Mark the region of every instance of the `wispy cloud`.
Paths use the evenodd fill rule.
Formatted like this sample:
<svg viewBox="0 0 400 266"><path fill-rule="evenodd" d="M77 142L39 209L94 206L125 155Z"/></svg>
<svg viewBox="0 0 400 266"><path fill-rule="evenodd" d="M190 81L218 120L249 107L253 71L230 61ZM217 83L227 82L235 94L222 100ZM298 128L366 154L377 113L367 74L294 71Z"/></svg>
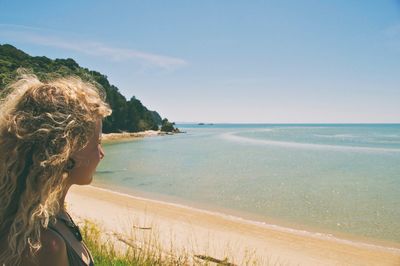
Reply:
<svg viewBox="0 0 400 266"><path fill-rule="evenodd" d="M119 61L133 60L149 66L153 66L169 70L186 65L188 64L184 59L168 56L145 52L132 49L120 48L109 46L103 43L81 40L56 37L52 34L43 31L42 29L18 25L0 24L0 36L17 41L29 43L37 45L53 47L98 57L102 57L110 60Z"/></svg>

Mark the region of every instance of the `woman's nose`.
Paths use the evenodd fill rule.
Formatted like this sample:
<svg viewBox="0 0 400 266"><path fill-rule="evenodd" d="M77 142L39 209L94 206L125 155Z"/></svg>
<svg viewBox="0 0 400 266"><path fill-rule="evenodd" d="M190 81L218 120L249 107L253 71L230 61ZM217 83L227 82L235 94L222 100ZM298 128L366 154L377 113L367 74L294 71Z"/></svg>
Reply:
<svg viewBox="0 0 400 266"><path fill-rule="evenodd" d="M103 148L100 146L99 147L100 159L103 159L105 155Z"/></svg>

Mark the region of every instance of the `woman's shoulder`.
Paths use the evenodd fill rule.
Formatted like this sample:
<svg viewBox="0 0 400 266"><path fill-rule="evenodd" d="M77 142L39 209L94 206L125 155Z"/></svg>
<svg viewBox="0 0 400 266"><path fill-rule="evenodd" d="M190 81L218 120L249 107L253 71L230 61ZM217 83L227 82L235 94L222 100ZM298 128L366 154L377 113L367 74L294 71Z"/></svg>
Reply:
<svg viewBox="0 0 400 266"><path fill-rule="evenodd" d="M46 229L41 232L41 242L42 246L36 254L34 260L27 258L28 259L21 264L26 265L44 265L42 266L53 265L68 266L68 259L67 255L66 244L63 238L58 233L50 229Z"/></svg>

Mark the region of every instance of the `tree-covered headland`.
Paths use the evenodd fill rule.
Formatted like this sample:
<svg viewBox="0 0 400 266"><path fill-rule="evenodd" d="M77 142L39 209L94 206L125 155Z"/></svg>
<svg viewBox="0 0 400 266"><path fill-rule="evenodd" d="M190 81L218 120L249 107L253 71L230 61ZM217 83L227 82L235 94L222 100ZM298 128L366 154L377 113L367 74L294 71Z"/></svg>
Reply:
<svg viewBox="0 0 400 266"><path fill-rule="evenodd" d="M147 130L158 130L160 126L162 131L172 132L176 132L174 124L165 119L163 120L159 114L155 111L148 110L139 100L134 97L128 100L121 94L116 86L110 84L106 76L96 71L81 67L72 58L64 59L57 59L53 60L43 56L31 56L9 44L0 45L0 90L3 90L8 84L16 79L18 74L18 69L23 68L34 74L42 80L73 75L87 81L94 82L97 86L101 86L106 94L106 99L113 111L111 116L107 117L103 123L103 132L106 133L127 131L130 132L135 132Z"/></svg>

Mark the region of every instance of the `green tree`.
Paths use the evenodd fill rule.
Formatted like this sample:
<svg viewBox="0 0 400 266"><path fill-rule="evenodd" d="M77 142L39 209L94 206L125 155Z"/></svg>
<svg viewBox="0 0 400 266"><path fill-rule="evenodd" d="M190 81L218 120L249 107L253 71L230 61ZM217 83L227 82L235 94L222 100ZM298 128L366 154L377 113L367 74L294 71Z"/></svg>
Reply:
<svg viewBox="0 0 400 266"><path fill-rule="evenodd" d="M84 80L93 83L103 90L107 101L114 112L104 120L103 127L103 132L107 133L114 132L128 131L133 132L152 129L157 131L161 122L161 116L155 111L148 110L139 100L133 97L128 101L119 91L117 87L109 83L107 76L95 71L80 67L78 63L70 58L52 60L44 56L39 56L33 57L9 44L0 45L0 92L11 82L17 77L17 72L19 68L24 68L37 75L39 79L43 80L72 75L78 76Z"/></svg>
<svg viewBox="0 0 400 266"><path fill-rule="evenodd" d="M175 126L174 128L175 123L172 123L168 121L169 120L165 118L165 119L162 120L161 131L166 132L174 132L175 130Z"/></svg>

